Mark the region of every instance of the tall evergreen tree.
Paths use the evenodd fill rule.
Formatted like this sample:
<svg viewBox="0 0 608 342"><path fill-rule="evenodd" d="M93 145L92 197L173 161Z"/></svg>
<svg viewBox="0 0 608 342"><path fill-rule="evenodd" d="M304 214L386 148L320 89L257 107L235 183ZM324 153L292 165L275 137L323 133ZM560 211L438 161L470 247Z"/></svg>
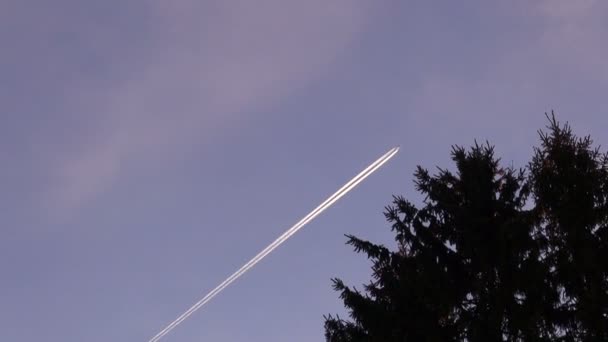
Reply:
<svg viewBox="0 0 608 342"><path fill-rule="evenodd" d="M372 280L361 291L348 287L339 279L332 280L350 315L350 321L328 315L325 322L325 335L328 342L359 341L573 341L608 341L608 157L592 147L591 138L578 139L567 125L562 126L551 116L548 133L540 132L541 144L527 168L519 170L501 166L492 146L475 144L472 148L453 147L452 156L456 171L441 169L434 175L419 166L415 174L416 189L426 197L420 209L402 197L396 197L384 213L394 232L398 248L394 250L348 235L348 244L372 259Z"/></svg>
<svg viewBox="0 0 608 342"><path fill-rule="evenodd" d="M560 300L553 321L565 340L608 341L608 154L601 154L599 148L594 148L591 137L577 138L566 123L562 128L552 116L549 134L541 133L541 147L537 148L530 166L530 183L533 190L535 204L541 221L538 230L543 246L544 263L552 270L549 279Z"/></svg>

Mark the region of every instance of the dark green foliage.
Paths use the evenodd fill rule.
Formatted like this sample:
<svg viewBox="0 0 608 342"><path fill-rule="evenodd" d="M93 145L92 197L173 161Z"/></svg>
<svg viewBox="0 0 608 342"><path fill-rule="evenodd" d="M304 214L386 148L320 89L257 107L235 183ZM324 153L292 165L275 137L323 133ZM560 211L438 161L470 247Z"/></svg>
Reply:
<svg viewBox="0 0 608 342"><path fill-rule="evenodd" d="M372 279L362 292L349 288L340 279L334 279L334 284L351 316L349 320L328 316L325 322L326 339L331 342L364 341L608 341L608 156L593 148L590 138L577 139L567 125L561 126L551 116L549 133L540 132L541 143L527 169L502 168L491 146L475 144L470 150L454 146L451 155L456 167L455 173L441 169L434 176L420 166L415 173L416 189L425 195L423 206L418 208L402 197L396 197L384 213L392 226L399 248L395 251L348 235L348 242L356 251L365 253L373 262Z"/></svg>
<svg viewBox="0 0 608 342"><path fill-rule="evenodd" d="M553 117L550 134L541 134L541 147L537 149L530 166L531 175L530 183L534 193L534 199L542 221L538 228L546 264L553 270L548 278L561 298L561 305L556 309L554 322L567 340L608 341L608 155L600 153L598 148L593 148L591 139L587 137L580 139L576 137L568 126L560 127Z"/></svg>

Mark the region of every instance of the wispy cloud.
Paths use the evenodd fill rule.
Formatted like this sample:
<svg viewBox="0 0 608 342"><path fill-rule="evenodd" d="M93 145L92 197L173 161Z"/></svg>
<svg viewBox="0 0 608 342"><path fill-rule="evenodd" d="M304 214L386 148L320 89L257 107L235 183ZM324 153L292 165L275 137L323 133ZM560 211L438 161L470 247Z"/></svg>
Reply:
<svg viewBox="0 0 608 342"><path fill-rule="evenodd" d="M411 108L418 116L414 118L429 125L428 129L440 129L432 122L439 123L448 131L458 131L475 124L486 125L493 121L505 130L507 125L514 125L514 116L522 120L532 113L540 114L551 109L559 110L569 100L562 96L565 85L559 83L566 79L571 81L572 96L576 96L577 82L586 83L592 81L608 84L608 45L604 43L608 30L608 2L592 0L573 1L563 0L545 0L537 2L516 1L509 4L500 15L512 18L502 25L510 25L517 22L527 25L527 30L510 26L511 31L487 32L493 39L487 43L497 44L495 49L470 52L466 55L475 59L456 64L449 58L444 59L447 67L438 72L431 71L425 74L411 99ZM522 132L513 130L508 133L516 136ZM455 72L451 74L444 72L446 68ZM513 108L522 108L521 112L514 112ZM514 137L514 143L520 141Z"/></svg>
<svg viewBox="0 0 608 342"><path fill-rule="evenodd" d="M545 50L548 58L562 62L562 64L578 71L592 74L608 82L608 46L605 41L608 30L608 2L595 0L570 1L566 0L546 0L539 2L537 9L545 28L538 47Z"/></svg>
<svg viewBox="0 0 608 342"><path fill-rule="evenodd" d="M72 153L52 167L54 181L49 196L53 211L70 212L110 187L120 175L125 163L136 163L144 158L160 158L153 151L162 148L178 149L180 144L198 141L244 118L247 113L289 94L295 89L319 77L347 49L349 44L366 23L368 5L363 1L342 0L327 2L319 0L303 1L266 0L258 1L155 1L148 1L146 12L155 29L147 38L146 48L126 60L116 59L129 64L107 70L114 76L102 75L110 82L99 82L95 78L79 80L77 88L69 90L68 106L87 113L103 124L104 130L98 139L82 142L83 146L77 153ZM120 48L109 44L107 48L120 57ZM99 35L97 26L91 29L92 38Z"/></svg>
<svg viewBox="0 0 608 342"><path fill-rule="evenodd" d="M537 3L537 9L544 15L569 21L578 18L590 15L594 7L598 5L598 0L581 0L577 1L561 0L542 0Z"/></svg>

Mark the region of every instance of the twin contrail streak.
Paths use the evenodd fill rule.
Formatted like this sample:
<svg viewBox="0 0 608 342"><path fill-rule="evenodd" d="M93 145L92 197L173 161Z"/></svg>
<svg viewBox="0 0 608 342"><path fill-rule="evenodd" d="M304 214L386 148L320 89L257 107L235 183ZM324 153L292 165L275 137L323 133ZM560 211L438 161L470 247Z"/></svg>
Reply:
<svg viewBox="0 0 608 342"><path fill-rule="evenodd" d="M390 159L399 151L399 147L394 147L369 166L352 179L312 211L284 233L268 246L233 274L225 280L171 323L152 338L148 342L154 342L158 341L209 301L230 284L250 269L309 222L328 208L384 164Z"/></svg>

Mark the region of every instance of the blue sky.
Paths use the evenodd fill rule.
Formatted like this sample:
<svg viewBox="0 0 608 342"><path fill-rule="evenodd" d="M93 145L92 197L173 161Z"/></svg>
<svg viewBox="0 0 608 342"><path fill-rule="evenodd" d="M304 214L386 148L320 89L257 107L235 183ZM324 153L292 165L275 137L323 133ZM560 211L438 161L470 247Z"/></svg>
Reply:
<svg viewBox="0 0 608 342"><path fill-rule="evenodd" d="M0 272L0 341L146 341L389 147L402 146L396 158L291 239L164 339L168 341L322 341L322 314L342 312L342 305L331 288L330 277L339 276L352 285L369 280L369 264L344 244L346 233L390 244L391 236L381 211L395 193L418 200L411 181L415 166L448 166L450 144L471 145L475 139L492 141L505 163L523 167L538 140L537 130L547 124L543 113L554 109L561 121L570 121L578 135L592 134L598 144L607 145L608 44L608 3L600 0L430 1L365 1L361 0L257 1L141 1L7 0L0 2L0 187Z"/></svg>

